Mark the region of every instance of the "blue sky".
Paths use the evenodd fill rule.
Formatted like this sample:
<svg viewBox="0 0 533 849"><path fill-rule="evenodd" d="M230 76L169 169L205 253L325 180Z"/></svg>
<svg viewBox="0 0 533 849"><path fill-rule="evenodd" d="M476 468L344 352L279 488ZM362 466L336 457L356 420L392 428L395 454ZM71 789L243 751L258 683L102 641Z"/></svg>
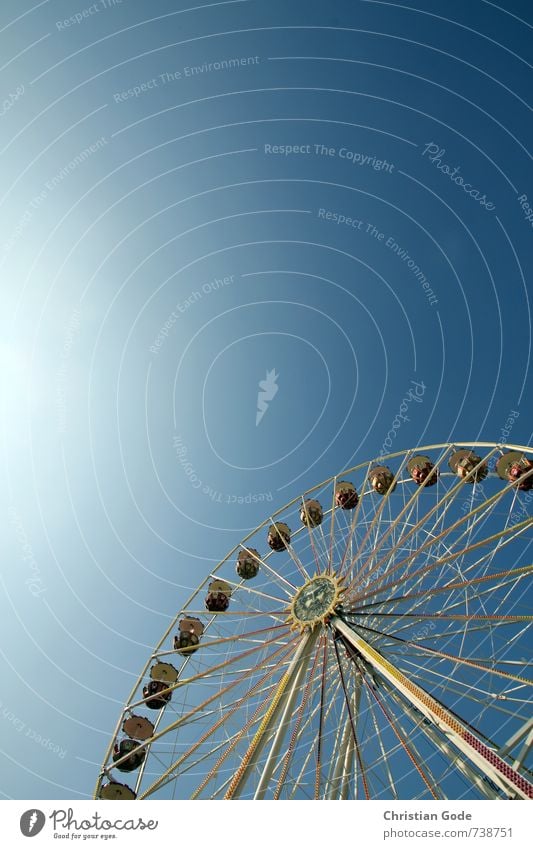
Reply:
<svg viewBox="0 0 533 849"><path fill-rule="evenodd" d="M0 736L7 763L0 788L4 798L88 798L119 710L147 656L186 595L239 539L282 504L339 470L379 455L403 399L413 385L424 385L422 403L413 403L395 436L393 450L446 441L499 440L513 410L511 442L531 445L531 307L529 302L533 201L531 158L531 7L527 0L422 2L240 0L196 5L180 2L5 2L0 12L1 287L2 429L2 682ZM256 426L259 383L274 369L278 390Z"/></svg>

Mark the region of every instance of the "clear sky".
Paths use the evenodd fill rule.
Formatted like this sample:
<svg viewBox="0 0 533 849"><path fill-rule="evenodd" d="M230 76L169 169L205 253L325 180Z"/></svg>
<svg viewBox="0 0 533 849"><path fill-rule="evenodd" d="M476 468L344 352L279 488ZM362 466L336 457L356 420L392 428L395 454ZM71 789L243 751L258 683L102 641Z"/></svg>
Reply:
<svg viewBox="0 0 533 849"><path fill-rule="evenodd" d="M381 454L388 438L393 450L429 443L484 440L531 445L531 252L533 220L531 77L533 11L529 0L416 0L405 2L370 0L236 0L197 4L181 0L3 1L0 10L0 230L2 453L2 575L0 735L5 762L0 787L4 798L88 798L121 706L148 654L185 598L219 559L270 512L334 472ZM400 427L391 429L403 398L414 385L425 387ZM258 392L277 390L257 423Z"/></svg>

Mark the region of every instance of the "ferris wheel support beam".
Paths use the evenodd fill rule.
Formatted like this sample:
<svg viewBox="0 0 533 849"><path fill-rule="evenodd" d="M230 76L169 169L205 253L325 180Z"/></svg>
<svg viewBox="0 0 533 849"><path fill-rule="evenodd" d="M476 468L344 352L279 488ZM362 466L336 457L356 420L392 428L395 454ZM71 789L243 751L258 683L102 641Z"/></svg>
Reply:
<svg viewBox="0 0 533 849"><path fill-rule="evenodd" d="M354 782L354 798L356 798L357 792L357 776L354 772L355 752L356 754L354 735L350 733L342 777L342 782L340 790L340 799L344 800L349 798L349 792L350 782L353 776ZM362 687L362 681L361 676L356 674L355 679L355 688L353 714L354 721L356 724L359 716Z"/></svg>
<svg viewBox="0 0 533 849"><path fill-rule="evenodd" d="M335 763L327 794L327 799L348 799L350 781L353 777L356 782L357 778L353 771L354 766L355 744L349 715L345 725L342 742ZM361 681L360 678L356 680L356 688L354 696L353 717L356 723L359 712L361 692Z"/></svg>
<svg viewBox="0 0 533 849"><path fill-rule="evenodd" d="M456 751L447 740L443 739L437 730L432 724L428 725L422 724L419 716L412 705L401 698L395 688L390 686L389 682L385 679L381 679L393 699L410 718L417 727L448 757L450 762L485 796L490 799L499 799L502 797L498 793L482 780L480 775L470 765L468 761L458 756Z"/></svg>
<svg viewBox="0 0 533 849"><path fill-rule="evenodd" d="M284 709L288 698L297 691L295 679L299 679L302 665L307 668L320 629L316 628L312 631L305 632L292 661L281 680L273 697L270 707L251 742L239 768L236 772L225 795L224 799L233 799L238 798L250 774L257 765L257 758L264 747L271 731L276 727L278 720ZM276 762L271 751L264 768L263 774L267 769L275 768ZM284 734L286 727L281 722L275 740L282 729ZM263 780L263 776L258 787L257 793ZM291 691L287 689L292 685Z"/></svg>
<svg viewBox="0 0 533 849"><path fill-rule="evenodd" d="M353 775L355 755L355 744L352 736L350 736L348 748L345 761L340 794L340 799L345 800L349 798L349 793L350 781Z"/></svg>
<svg viewBox="0 0 533 849"><path fill-rule="evenodd" d="M376 706L374 700L369 700L369 706L376 737L377 737L384 767L389 783L390 792L392 797L397 800L399 798L396 786L388 760L378 722L375 709Z"/></svg>
<svg viewBox="0 0 533 849"><path fill-rule="evenodd" d="M409 679L396 667L378 652L341 619L334 617L330 623L362 656L367 662L416 708L425 716L484 774L502 789L509 798L533 799L533 786L529 781L484 744L459 720L424 690Z"/></svg>
<svg viewBox="0 0 533 849"><path fill-rule="evenodd" d="M287 731L293 711L296 699L309 665L314 640L311 645L307 647L310 650L304 652L300 665L297 671L289 694L285 701L285 706L266 762L254 796L254 800L263 799L265 795L268 785L278 761L279 752ZM256 752L255 759L260 752Z"/></svg>
<svg viewBox="0 0 533 849"><path fill-rule="evenodd" d="M513 767L516 769L522 766L529 752L533 745L533 718L525 722L517 732L511 736L506 744L498 750L498 754L501 758L507 756L520 741L524 739L524 743L518 755L513 762Z"/></svg>
<svg viewBox="0 0 533 849"><path fill-rule="evenodd" d="M343 734L336 759L332 764L332 769L330 773L330 777L327 783L325 791L325 798L329 800L337 798L338 789L342 777L342 773L348 750L348 746L351 734L350 721L348 716L344 726Z"/></svg>

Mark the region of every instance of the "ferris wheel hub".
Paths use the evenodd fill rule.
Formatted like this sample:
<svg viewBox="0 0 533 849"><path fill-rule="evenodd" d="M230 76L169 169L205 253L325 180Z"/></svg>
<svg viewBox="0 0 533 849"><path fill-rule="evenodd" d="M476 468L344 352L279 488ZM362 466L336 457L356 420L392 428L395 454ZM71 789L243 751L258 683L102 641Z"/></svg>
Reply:
<svg viewBox="0 0 533 849"><path fill-rule="evenodd" d="M313 629L317 624L324 623L332 615L339 604L343 590L340 579L332 575L321 574L309 579L296 593L291 603L289 610L292 629Z"/></svg>

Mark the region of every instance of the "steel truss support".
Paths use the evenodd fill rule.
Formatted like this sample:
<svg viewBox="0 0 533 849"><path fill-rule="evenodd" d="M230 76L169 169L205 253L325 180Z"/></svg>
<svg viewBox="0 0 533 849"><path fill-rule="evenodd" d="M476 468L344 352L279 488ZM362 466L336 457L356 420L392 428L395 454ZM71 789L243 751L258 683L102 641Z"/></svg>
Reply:
<svg viewBox="0 0 533 849"><path fill-rule="evenodd" d="M521 740L524 740L524 743L513 763L513 767L517 769L523 766L526 758L533 745L533 719L530 719L518 730L498 752L499 757L504 757L510 754L510 753Z"/></svg>
<svg viewBox="0 0 533 849"><path fill-rule="evenodd" d="M400 706L402 710L420 730L425 735L449 758L450 763L462 773L487 799L500 799L502 795L483 781L479 771L473 768L468 761L459 756L456 750L442 735L433 724L425 724L413 706L402 698L396 689L390 685L386 679L381 679L385 688L393 700Z"/></svg>
<svg viewBox="0 0 533 849"><path fill-rule="evenodd" d="M326 786L325 798L329 800L338 798L340 788L343 775L344 766L347 758L349 743L352 733L349 716L345 724L336 759L332 763L331 777Z"/></svg>
<svg viewBox="0 0 533 849"><path fill-rule="evenodd" d="M504 791L509 798L533 798L533 785L522 775L474 735L469 728L419 686L415 684L404 674L370 645L355 631L338 617L333 617L331 624L361 656L407 700L435 725L446 738L458 749L485 775Z"/></svg>

